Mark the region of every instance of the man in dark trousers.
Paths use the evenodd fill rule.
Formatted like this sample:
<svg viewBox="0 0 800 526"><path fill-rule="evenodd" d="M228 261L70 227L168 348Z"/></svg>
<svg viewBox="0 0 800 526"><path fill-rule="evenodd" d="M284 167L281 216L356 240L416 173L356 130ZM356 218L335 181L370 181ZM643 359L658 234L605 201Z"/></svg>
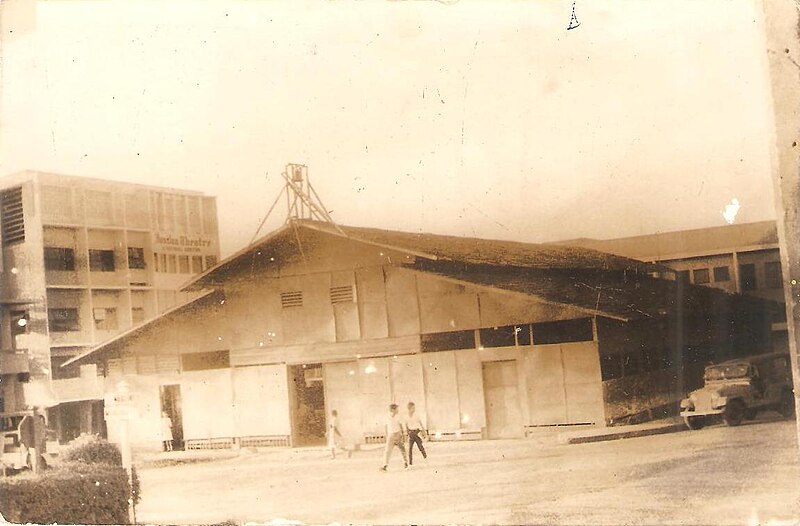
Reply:
<svg viewBox="0 0 800 526"><path fill-rule="evenodd" d="M46 437L45 433L46 425L44 416L37 409L32 408L31 412L23 417L19 425L19 437L21 452L25 457L25 463L33 472L39 472L44 468L43 455L45 451Z"/></svg>
<svg viewBox="0 0 800 526"><path fill-rule="evenodd" d="M427 454L424 448L421 435L426 436L425 426L422 424L421 420L415 411L415 406L414 402L410 402L407 404L408 414L406 421L406 426L409 440L408 443L408 458L409 466L413 465L413 447L416 444L424 459L427 459Z"/></svg>

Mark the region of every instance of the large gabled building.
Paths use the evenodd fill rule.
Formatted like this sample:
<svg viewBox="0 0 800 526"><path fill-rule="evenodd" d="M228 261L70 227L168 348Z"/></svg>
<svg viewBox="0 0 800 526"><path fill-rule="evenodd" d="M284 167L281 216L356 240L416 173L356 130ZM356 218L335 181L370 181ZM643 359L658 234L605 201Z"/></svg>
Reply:
<svg viewBox="0 0 800 526"><path fill-rule="evenodd" d="M706 361L769 348L769 328L761 301L663 278L663 267L588 249L348 227L307 220L290 220L286 225L204 272L184 288L203 295L83 353L71 363L101 363L109 397L124 383L134 397L133 442L144 446L159 447L161 411L170 414L176 439L188 448L323 443L326 415L336 408L342 433L351 444L381 440L387 404L415 401L435 438L517 437L538 426L601 425L673 404L700 382ZM112 418L108 428L112 440L118 430Z"/></svg>
<svg viewBox="0 0 800 526"><path fill-rule="evenodd" d="M219 249L215 198L196 192L40 172L28 171L0 178L0 376L0 421L4 430L14 430L21 413L33 405L49 407L48 422L63 442L86 432L103 432L103 376L93 367L61 367L68 359L192 297L178 288L191 277L217 264Z"/></svg>

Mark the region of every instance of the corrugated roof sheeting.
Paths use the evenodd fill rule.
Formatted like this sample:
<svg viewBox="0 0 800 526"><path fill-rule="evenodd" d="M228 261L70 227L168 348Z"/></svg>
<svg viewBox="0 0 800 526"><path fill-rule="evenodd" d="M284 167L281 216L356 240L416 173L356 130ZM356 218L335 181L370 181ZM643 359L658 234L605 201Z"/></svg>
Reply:
<svg viewBox="0 0 800 526"><path fill-rule="evenodd" d="M339 226L339 230L329 223L304 220L290 224L262 238L246 248L221 262L215 267L185 285L184 290L195 290L221 282L240 271L257 268L268 259L267 251L280 254L282 259L298 255L302 247L298 248L297 240L306 231L322 232L334 236L407 252L415 256L435 260L441 259L472 264L548 269L584 269L633 270L643 272L668 270L663 267L586 248L544 244L536 244L421 233L414 233L348 226Z"/></svg>

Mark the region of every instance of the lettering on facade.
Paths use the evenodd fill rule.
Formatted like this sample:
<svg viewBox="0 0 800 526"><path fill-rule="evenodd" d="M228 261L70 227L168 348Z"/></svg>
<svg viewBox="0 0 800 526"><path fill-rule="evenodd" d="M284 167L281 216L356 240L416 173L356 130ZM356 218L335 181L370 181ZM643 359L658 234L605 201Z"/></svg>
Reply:
<svg viewBox="0 0 800 526"><path fill-rule="evenodd" d="M199 236L176 235L168 234L156 233L155 238L156 250L162 252L180 252L184 253L191 252L198 253L203 252L212 246L212 239Z"/></svg>

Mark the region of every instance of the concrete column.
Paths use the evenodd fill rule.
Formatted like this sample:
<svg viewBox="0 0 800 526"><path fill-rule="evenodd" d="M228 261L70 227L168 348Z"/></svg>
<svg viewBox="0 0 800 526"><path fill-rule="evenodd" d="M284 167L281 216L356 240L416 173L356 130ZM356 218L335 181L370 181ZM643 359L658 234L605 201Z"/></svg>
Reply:
<svg viewBox="0 0 800 526"><path fill-rule="evenodd" d="M737 293L741 293L741 286L739 272L739 267L738 254L735 250L732 254L732 258L734 287L734 291Z"/></svg>

